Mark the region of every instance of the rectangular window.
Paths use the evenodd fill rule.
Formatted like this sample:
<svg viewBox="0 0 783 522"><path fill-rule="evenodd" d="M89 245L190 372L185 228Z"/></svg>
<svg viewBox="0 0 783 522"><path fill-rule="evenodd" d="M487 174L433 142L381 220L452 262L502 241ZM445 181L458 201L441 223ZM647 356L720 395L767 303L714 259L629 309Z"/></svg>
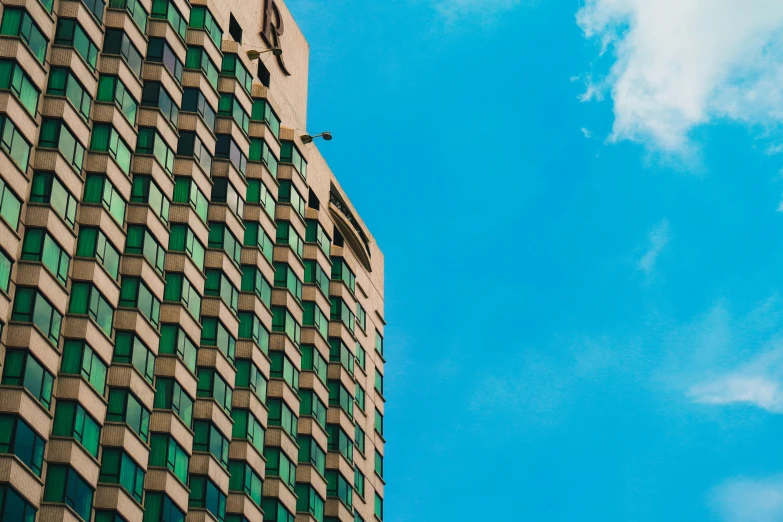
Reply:
<svg viewBox="0 0 783 522"><path fill-rule="evenodd" d="M213 185L211 203L222 203L227 205L232 212L240 221L244 219L244 201L237 191L227 178L216 178L213 178Z"/></svg>
<svg viewBox="0 0 783 522"><path fill-rule="evenodd" d="M91 70L95 71L97 63L98 49L81 26L76 19L64 18L58 18L54 43L55 45L59 45L73 47L76 51L84 60Z"/></svg>
<svg viewBox="0 0 783 522"><path fill-rule="evenodd" d="M176 203L189 204L194 210L200 219L207 224L208 202L207 198L192 179L185 177L175 177L175 184L173 202Z"/></svg>
<svg viewBox="0 0 783 522"><path fill-rule="evenodd" d="M270 334L259 318L252 312L239 312L238 316L240 321L238 334L240 338L254 341L261 349L264 354L268 353L269 341Z"/></svg>
<svg viewBox="0 0 783 522"><path fill-rule="evenodd" d="M362 369L365 369L366 359L366 352L357 340L356 347L356 361Z"/></svg>
<svg viewBox="0 0 783 522"><path fill-rule="evenodd" d="M169 251L178 252L185 252L198 268L203 272L204 268L205 252L205 248L202 243L198 240L192 230L186 224L172 224L169 242Z"/></svg>
<svg viewBox="0 0 783 522"><path fill-rule="evenodd" d="M144 512L143 522L185 522L186 513L179 509L175 503L164 493L151 491L148 490L145 495Z"/></svg>
<svg viewBox="0 0 783 522"><path fill-rule="evenodd" d="M148 14L139 0L109 0L109 7L117 9L125 9L130 15L141 32L146 34L147 20Z"/></svg>
<svg viewBox="0 0 783 522"><path fill-rule="evenodd" d="M127 89L124 83L116 76L102 74L99 79L96 101L116 104L132 126L136 125L136 121L138 110L138 103L133 97Z"/></svg>
<svg viewBox="0 0 783 522"><path fill-rule="evenodd" d="M110 447L103 449L100 472L98 480L99 482L119 485L140 504L143 499L143 486L145 474L143 468L136 463L126 452L119 448Z"/></svg>
<svg viewBox="0 0 783 522"><path fill-rule="evenodd" d="M9 117L0 113L0 148L6 152L13 161L25 174L29 164L29 160L31 145L24 137ZM3 215L6 215L5 209L3 209ZM18 213L15 222L18 223ZM5 207L5 199L2 204ZM21 207L21 202L18 206Z"/></svg>
<svg viewBox="0 0 783 522"><path fill-rule="evenodd" d="M206 31L217 48L221 49L223 31L222 30L217 23L212 14L205 6L194 5L191 9L189 23L189 27L197 29L202 29Z"/></svg>
<svg viewBox="0 0 783 522"><path fill-rule="evenodd" d="M147 285L138 278L124 276L122 281L119 305L121 307L137 309L157 329L159 324L160 308L160 301L156 298Z"/></svg>
<svg viewBox="0 0 783 522"><path fill-rule="evenodd" d="M159 347L159 354L174 355L180 358L191 372L195 373L196 369L197 348L195 343L177 324L162 324L160 328L161 337Z"/></svg>
<svg viewBox="0 0 783 522"><path fill-rule="evenodd" d="M360 497L364 498L365 492L365 477L363 473L359 470L358 465L355 469L354 483L355 489L357 493Z"/></svg>
<svg viewBox="0 0 783 522"><path fill-rule="evenodd" d="M325 472L325 465L326 453L311 436L305 435L297 435L297 443L299 447L298 462L302 464L311 464L322 476Z"/></svg>
<svg viewBox="0 0 783 522"><path fill-rule="evenodd" d="M231 163L240 173L244 177L246 173L247 162L247 158L230 134L216 134L217 140L215 150L215 158L229 160Z"/></svg>
<svg viewBox="0 0 783 522"><path fill-rule="evenodd" d="M302 389L300 392L300 397L301 401L300 406L300 415L312 416L322 428L326 429L326 419L327 407L317 396L312 390L306 389Z"/></svg>
<svg viewBox="0 0 783 522"><path fill-rule="evenodd" d="M340 338L333 337L328 339L330 347L330 362L339 363L352 375L354 374L354 365L355 357L350 351L348 347L344 344Z"/></svg>
<svg viewBox="0 0 783 522"><path fill-rule="evenodd" d="M197 420L194 424L194 435L193 450L212 454L223 467L228 467L229 449L229 438L223 435L217 427L209 421L203 420Z"/></svg>
<svg viewBox="0 0 783 522"><path fill-rule="evenodd" d="M324 501L312 486L304 483L296 483L297 505L297 512L310 513L316 521L323 521L324 509Z"/></svg>
<svg viewBox="0 0 783 522"><path fill-rule="evenodd" d="M72 438L81 444L93 457L98 458L100 434L101 428L99 424L84 408L79 402L59 399L57 402L52 431L52 436Z"/></svg>
<svg viewBox="0 0 783 522"><path fill-rule="evenodd" d="M277 176L279 161L272 151L271 149L264 139L251 137L250 142L250 146L248 160L251 161L262 162L268 169L272 176L276 178Z"/></svg>
<svg viewBox="0 0 783 522"><path fill-rule="evenodd" d="M328 450L342 454L349 462L353 463L353 452L354 444L349 435L342 430L338 424L327 424L328 444Z"/></svg>
<svg viewBox="0 0 783 522"><path fill-rule="evenodd" d="M355 444L357 449L363 454L365 453L365 433L363 429L357 424L355 426Z"/></svg>
<svg viewBox="0 0 783 522"><path fill-rule="evenodd" d="M154 375L155 355L133 332L125 331L117 331L115 338L115 344L113 358L113 363L118 364L133 365L140 374L151 384L153 384Z"/></svg>
<svg viewBox="0 0 783 522"><path fill-rule="evenodd" d="M353 487L350 483L342 474L335 470L327 470L325 474L327 482L327 497L339 498L349 509L352 509L352 499Z"/></svg>
<svg viewBox="0 0 783 522"><path fill-rule="evenodd" d="M189 429L192 425L192 417L194 400L186 393L175 379L162 377L158 377L155 384L156 391L153 405L155 409L170 410L176 414Z"/></svg>
<svg viewBox="0 0 783 522"><path fill-rule="evenodd" d="M207 148L195 132L185 131L181 131L176 154L178 156L190 157L194 158L200 167L207 176L211 177L212 156Z"/></svg>
<svg viewBox="0 0 783 522"><path fill-rule="evenodd" d="M79 281L73 283L69 308L69 314L89 315L107 336L111 337L112 326L114 314L114 309L94 284Z"/></svg>
<svg viewBox="0 0 783 522"><path fill-rule="evenodd" d="M377 368L376 367L375 374L375 387L376 391L382 395L383 395L383 375L379 372Z"/></svg>
<svg viewBox="0 0 783 522"><path fill-rule="evenodd" d="M300 302L302 298L302 282L296 275L288 264L284 263L274 263L275 273L274 286L280 288L287 288L294 297Z"/></svg>
<svg viewBox="0 0 783 522"><path fill-rule="evenodd" d="M355 394L356 404L363 412L365 409L365 391L363 387L357 382L355 386Z"/></svg>
<svg viewBox="0 0 783 522"><path fill-rule="evenodd" d="M103 53L109 55L119 55L123 57L131 69L137 77L141 77L142 56L138 49L132 43L127 35L120 29L106 29L104 40Z"/></svg>
<svg viewBox="0 0 783 522"><path fill-rule="evenodd" d="M48 410L51 406L54 377L43 365L28 352L23 350L8 350L6 353L5 364L3 368L2 384L9 386L22 386L26 389Z"/></svg>
<svg viewBox="0 0 783 522"><path fill-rule="evenodd" d="M236 54L225 53L223 57L221 72L221 75L234 77L247 93L251 95L252 89L252 76Z"/></svg>
<svg viewBox="0 0 783 522"><path fill-rule="evenodd" d="M45 445L44 439L39 435L20 417L14 415L0 414L0 453L7 454L12 454L19 458L36 476L41 477Z"/></svg>
<svg viewBox="0 0 783 522"><path fill-rule="evenodd" d="M256 265L241 265L242 275L241 292L254 292L264 304L267 308L271 308L271 300L272 288L270 284L265 278Z"/></svg>
<svg viewBox="0 0 783 522"><path fill-rule="evenodd" d="M277 332L284 333L298 346L301 340L301 327L287 309L288 308L277 306L272 306L273 321L272 328L273 332Z"/></svg>
<svg viewBox="0 0 783 522"><path fill-rule="evenodd" d="M229 258L239 265L241 261L241 250L242 246L239 241L228 228L225 223L215 222L209 222L208 248L213 249L221 249L225 251Z"/></svg>
<svg viewBox="0 0 783 522"><path fill-rule="evenodd" d="M84 2L88 9L95 17L99 23L99 25L103 23L104 12L106 6L104 0L87 0Z"/></svg>
<svg viewBox="0 0 783 522"><path fill-rule="evenodd" d="M11 320L35 324L54 346L58 346L62 322L62 316L46 298L34 288L26 287L17 287Z"/></svg>
<svg viewBox="0 0 783 522"><path fill-rule="evenodd" d="M159 274L163 274L166 250L156 239L152 234L150 230L141 225L128 225L125 249L125 254L143 256Z"/></svg>
<svg viewBox="0 0 783 522"><path fill-rule="evenodd" d="M264 512L264 522L295 522L295 515L289 512L281 502L274 498L264 498L262 508ZM331 522L327 519L324 519L324 522Z"/></svg>
<svg viewBox="0 0 783 522"><path fill-rule="evenodd" d="M351 418L353 418L353 414L354 398L340 381L336 380L330 380L326 383L329 389L329 406L338 406Z"/></svg>
<svg viewBox="0 0 783 522"><path fill-rule="evenodd" d="M173 100L171 96L162 85L161 82L145 81L142 93L141 104L142 106L158 108L166 119L170 122L172 126L176 128L178 124L179 112L179 108ZM165 2L168 0L162 0Z"/></svg>
<svg viewBox="0 0 783 522"><path fill-rule="evenodd" d="M163 300L170 302L178 302L184 305L193 317L198 321L200 320L201 306L201 296L196 290L189 280L181 273L167 272L165 276L166 280L166 287L165 285Z"/></svg>
<svg viewBox="0 0 783 522"><path fill-rule="evenodd" d="M378 353L383 356L383 338L380 333L376 330L375 348Z"/></svg>
<svg viewBox="0 0 783 522"><path fill-rule="evenodd" d="M69 128L62 120L50 118L45 118L42 122L38 146L45 148L58 149L64 157L73 167L77 172L81 171L83 163L85 151L85 147L77 140Z"/></svg>
<svg viewBox="0 0 783 522"><path fill-rule="evenodd" d="M153 155L160 165L170 176L173 175L174 158L175 156L174 151L169 147L161 136L154 127L140 127L139 129L136 150L136 154Z"/></svg>
<svg viewBox="0 0 783 522"><path fill-rule="evenodd" d="M296 484L296 463L290 459L280 448L267 446L264 451L264 456L266 460L266 470L267 476L279 477L286 485L293 490Z"/></svg>
<svg viewBox="0 0 783 522"><path fill-rule="evenodd" d="M44 264L47 268L63 286L66 284L71 259L64 250L45 229L37 228L28 228L25 233L25 236L22 248L21 260L40 262Z"/></svg>
<svg viewBox="0 0 783 522"><path fill-rule="evenodd" d="M288 245L301 260L303 257L303 249L304 243L302 239L290 224L288 221L277 221L276 243L279 245Z"/></svg>
<svg viewBox="0 0 783 522"><path fill-rule="evenodd" d="M249 122L250 116L242 107L234 95L227 93L221 93L218 108L218 115L223 117L232 118L239 127L247 134L249 131Z"/></svg>
<svg viewBox="0 0 783 522"><path fill-rule="evenodd" d="M99 228L81 226L79 232L76 255L78 257L97 259L110 275L116 280L119 274L120 253L113 245Z"/></svg>
<svg viewBox="0 0 783 522"><path fill-rule="evenodd" d="M341 297L330 296L331 306L330 320L342 322L351 332L355 332L355 316L346 302Z"/></svg>
<svg viewBox="0 0 783 522"><path fill-rule="evenodd" d="M252 107L251 120L264 122L270 129L275 137L279 139L280 126L281 122L279 117L275 113L266 99L254 98Z"/></svg>
<svg viewBox="0 0 783 522"><path fill-rule="evenodd" d="M8 293L10 285L10 280L13 263L12 259L3 251L0 248L0 288L3 292Z"/></svg>
<svg viewBox="0 0 783 522"><path fill-rule="evenodd" d="M130 174L131 158L131 151L129 146L120 136L111 124L94 123L90 146L90 151L108 153L126 175Z"/></svg>
<svg viewBox="0 0 783 522"><path fill-rule="evenodd" d="M248 184L246 195L247 203L253 204L257 204L263 207L267 214L271 219L275 218L276 201L267 187L260 179L251 178L247 180Z"/></svg>
<svg viewBox="0 0 783 522"><path fill-rule="evenodd" d="M106 176L99 174L88 174L86 179L83 202L88 203L100 204L104 207L120 226L124 226L124 222L126 203L114 186Z"/></svg>
<svg viewBox="0 0 783 522"><path fill-rule="evenodd" d="M331 247L331 238L326 233L323 227L319 221L314 219L311 219L306 221L307 226L306 231L305 241L309 243L317 243L325 255L330 257Z"/></svg>
<svg viewBox="0 0 783 522"><path fill-rule="evenodd" d="M215 90L217 90L218 80L219 75L217 66L212 61L203 47L195 46L188 46L185 64L185 69L197 70L201 71Z"/></svg>
<svg viewBox="0 0 783 522"><path fill-rule="evenodd" d="M109 388L108 405L106 421L126 424L146 443L149 437L149 428L150 412L130 390L122 388Z"/></svg>
<svg viewBox="0 0 783 522"><path fill-rule="evenodd" d="M263 482L260 476L244 461L229 461L229 468L230 477L229 486L229 491L243 493L247 495L254 503L260 507L262 495ZM269 471L269 467L267 463L267 472Z"/></svg>
<svg viewBox="0 0 783 522"><path fill-rule="evenodd" d="M44 490L43 501L64 504L72 508L77 515L85 522L89 522L91 518L94 489L74 470L66 465L52 463L48 465L46 481Z"/></svg>
<svg viewBox="0 0 783 522"><path fill-rule="evenodd" d="M81 375L95 390L99 395L104 396L106 389L106 381L108 366L85 341L70 339L66 339L63 348L63 354L61 364L60 373L70 375Z"/></svg>
<svg viewBox="0 0 783 522"><path fill-rule="evenodd" d="M275 352L270 353L271 366L270 373L271 378L283 379L294 391L299 392L299 381L300 373L292 361L286 356L284 352Z"/></svg>
<svg viewBox="0 0 783 522"><path fill-rule="evenodd" d="M301 345L302 355L302 371L313 371L323 383L326 385L328 364L318 351L313 345Z"/></svg>
<svg viewBox="0 0 783 522"><path fill-rule="evenodd" d="M150 176L134 175L130 202L138 204L144 204L148 205L164 224L168 224L171 203L154 180Z"/></svg>
<svg viewBox="0 0 783 522"><path fill-rule="evenodd" d="M375 420L374 425L376 430L379 434L383 435L383 416L376 408L375 413Z"/></svg>
<svg viewBox="0 0 783 522"><path fill-rule="evenodd" d="M303 320L303 326L313 326L325 340L328 336L328 328L329 320L326 314L324 314L316 303L311 301L304 301L302 304L304 309Z"/></svg>
<svg viewBox="0 0 783 522"><path fill-rule="evenodd" d="M153 433L150 438L150 445L149 466L167 467L183 484L187 484L188 475L189 457L186 451L178 444L174 438L167 434L157 433Z"/></svg>
<svg viewBox="0 0 783 522"><path fill-rule="evenodd" d="M262 403L266 402L267 392L267 381L263 374L253 362L251 359L237 359L235 363L237 371L235 382L235 387L249 388L258 398Z"/></svg>
<svg viewBox="0 0 783 522"><path fill-rule="evenodd" d="M267 405L269 409L268 425L271 426L281 427L292 439L296 438L298 427L298 419L294 412L282 399L276 398L268 398Z"/></svg>
<svg viewBox="0 0 783 522"><path fill-rule="evenodd" d="M149 43L147 49L147 54L146 61L150 62L163 64L178 84L182 84L183 68L183 64L176 55L164 38L154 37L149 37Z"/></svg>
<svg viewBox="0 0 783 522"><path fill-rule="evenodd" d="M264 448L265 431L258 419L254 416L250 410L234 408L232 412L233 425L232 430L232 440L246 440L261 454L263 454Z"/></svg>
<svg viewBox="0 0 783 522"><path fill-rule="evenodd" d="M354 272L348 267L343 258L336 257L332 259L332 280L344 282L351 292L355 293L356 278Z"/></svg>
<svg viewBox="0 0 783 522"><path fill-rule="evenodd" d="M249 247L257 247L266 259L271 263L273 259L274 244L263 228L256 222L245 222L244 246Z"/></svg>
<svg viewBox="0 0 783 522"><path fill-rule="evenodd" d="M382 521L383 519L383 499L375 492L374 509L374 513L377 518Z"/></svg>
<svg viewBox="0 0 783 522"><path fill-rule="evenodd" d="M305 217L305 209L306 205L305 200L290 180L279 180L278 203L283 203L291 205L298 214L303 218Z"/></svg>
<svg viewBox="0 0 783 522"><path fill-rule="evenodd" d="M380 477L383 478L383 457L377 450L375 451L374 468L375 473Z"/></svg>
<svg viewBox="0 0 783 522"><path fill-rule="evenodd" d="M201 475L191 475L190 480L190 494L188 506L199 509L205 509L211 513L218 521L223 522L225 518L226 501L227 497L220 490L207 476Z"/></svg>
<svg viewBox="0 0 783 522"><path fill-rule="evenodd" d="M215 127L215 109L209 103L201 90L195 88L185 87L183 91L181 111L195 113L199 114L209 130L214 133ZM193 10L197 7L193 5Z"/></svg>
<svg viewBox="0 0 783 522"><path fill-rule="evenodd" d="M292 165L299 174L305 179L307 178L307 162L301 154L299 150L292 141L285 140L281 142L280 163L288 164Z"/></svg>
<svg viewBox="0 0 783 522"><path fill-rule="evenodd" d="M0 24L0 34L5 35L19 37L28 47L41 64L45 63L48 41L30 15L23 9L9 6L4 9L2 22Z"/></svg>
<svg viewBox="0 0 783 522"><path fill-rule="evenodd" d="M204 317L202 323L201 346L213 346L218 348L233 365L236 347L236 340L222 322L216 317Z"/></svg>
<svg viewBox="0 0 783 522"><path fill-rule="evenodd" d="M197 372L198 378L197 397L202 398L212 398L230 415L231 410L233 390L217 371L213 368L203 368L199 367Z"/></svg>
<svg viewBox="0 0 783 522"><path fill-rule="evenodd" d="M73 229L75 225L75 220L78 201L65 187L56 175L52 172L42 172L38 171L34 173L30 198L30 202L35 203L50 205L65 222Z"/></svg>
<svg viewBox="0 0 783 522"><path fill-rule="evenodd" d="M304 262L305 271L304 274L304 283L317 285L323 294L328 298L329 294L330 278L320 265L316 260L306 260Z"/></svg>
<svg viewBox="0 0 783 522"><path fill-rule="evenodd" d="M38 104L40 92L33 82L16 61L5 59L0 59L0 89L12 91L22 105L35 120Z"/></svg>
<svg viewBox="0 0 783 522"><path fill-rule="evenodd" d="M171 0L153 0L152 4L151 15L152 18L163 19L167 20L168 22L183 41L185 40L187 28L187 23L183 16Z"/></svg>
<svg viewBox="0 0 783 522"><path fill-rule="evenodd" d="M366 331L366 311L357 300L356 307L356 314L357 322L360 327L362 331Z"/></svg>
<svg viewBox="0 0 783 522"><path fill-rule="evenodd" d="M69 68L53 67L50 71L47 90L47 94L58 96L64 96L71 102L74 107L85 120L89 119L90 111L92 100L89 93L77 79Z"/></svg>

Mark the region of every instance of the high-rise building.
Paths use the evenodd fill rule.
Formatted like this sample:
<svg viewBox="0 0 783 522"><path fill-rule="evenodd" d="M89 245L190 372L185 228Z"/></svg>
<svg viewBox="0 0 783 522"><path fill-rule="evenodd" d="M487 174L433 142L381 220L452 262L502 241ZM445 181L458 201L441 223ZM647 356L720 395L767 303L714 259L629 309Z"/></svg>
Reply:
<svg viewBox="0 0 783 522"><path fill-rule="evenodd" d="M308 45L282 0L0 0L0 362L0 521L191 522L351 522L383 519L383 331L383 256L373 238L307 133Z"/></svg>

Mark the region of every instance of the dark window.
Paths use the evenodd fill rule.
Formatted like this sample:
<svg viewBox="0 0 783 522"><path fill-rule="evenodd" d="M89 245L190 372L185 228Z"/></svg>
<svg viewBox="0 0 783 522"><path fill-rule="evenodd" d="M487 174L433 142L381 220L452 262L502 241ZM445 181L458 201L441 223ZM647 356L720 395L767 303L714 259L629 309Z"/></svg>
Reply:
<svg viewBox="0 0 783 522"><path fill-rule="evenodd" d="M258 67L257 76L259 80L265 87L269 87L271 78L270 77L270 72L266 67L261 59L259 57L258 62Z"/></svg>
<svg viewBox="0 0 783 522"><path fill-rule="evenodd" d="M230 14L229 32L232 38L238 43L242 43L242 34L243 32L241 27L233 15L234 14Z"/></svg>

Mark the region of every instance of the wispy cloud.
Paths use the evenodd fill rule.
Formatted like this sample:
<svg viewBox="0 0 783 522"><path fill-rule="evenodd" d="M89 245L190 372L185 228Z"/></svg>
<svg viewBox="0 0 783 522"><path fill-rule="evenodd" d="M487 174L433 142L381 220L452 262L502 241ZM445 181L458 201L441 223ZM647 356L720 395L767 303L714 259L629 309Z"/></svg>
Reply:
<svg viewBox="0 0 783 522"><path fill-rule="evenodd" d="M588 129L585 127L583 127L580 129L583 135L586 139L590 139L592 136L592 132Z"/></svg>
<svg viewBox="0 0 783 522"><path fill-rule="evenodd" d="M587 38L599 41L601 54L612 50L613 66L604 82L600 82L612 96L615 119L611 139L642 142L654 148L681 154L689 150L689 133L694 127L722 118L753 124L778 125L783 121L783 92L778 87L783 81L783 3L778 0L754 0L751 5L734 0L589 0L577 13L577 22ZM583 98L592 99L595 84L591 82Z"/></svg>
<svg viewBox="0 0 783 522"><path fill-rule="evenodd" d="M710 497L710 502L714 509L724 522L780 522L783 518L783 476L774 476L767 478L756 479L744 478L735 478L727 481L712 490Z"/></svg>
<svg viewBox="0 0 783 522"><path fill-rule="evenodd" d="M783 392L779 382L762 376L736 374L722 377L714 381L692 387L688 394L694 402L718 405L725 405L737 403L750 404L774 413L783 413Z"/></svg>
<svg viewBox="0 0 783 522"><path fill-rule="evenodd" d="M670 239L669 228L669 224L668 220L664 218L651 229L648 234L648 245L647 249L637 263L637 268L649 276L654 272L658 258L669 243Z"/></svg>

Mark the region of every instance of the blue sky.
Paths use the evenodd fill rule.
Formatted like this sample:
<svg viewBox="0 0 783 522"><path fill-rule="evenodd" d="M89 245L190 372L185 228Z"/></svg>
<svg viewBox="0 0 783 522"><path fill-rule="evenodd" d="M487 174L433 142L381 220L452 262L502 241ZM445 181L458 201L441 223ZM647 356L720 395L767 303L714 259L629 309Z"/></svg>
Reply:
<svg viewBox="0 0 783 522"><path fill-rule="evenodd" d="M777 0L590 0L586 2L558 0L288 0L311 45L310 132L332 131L336 139L320 148L386 254L387 392L386 522L513 520L529 522L778 522L783 520L783 453L779 450L783 419L783 89L783 4Z"/></svg>

